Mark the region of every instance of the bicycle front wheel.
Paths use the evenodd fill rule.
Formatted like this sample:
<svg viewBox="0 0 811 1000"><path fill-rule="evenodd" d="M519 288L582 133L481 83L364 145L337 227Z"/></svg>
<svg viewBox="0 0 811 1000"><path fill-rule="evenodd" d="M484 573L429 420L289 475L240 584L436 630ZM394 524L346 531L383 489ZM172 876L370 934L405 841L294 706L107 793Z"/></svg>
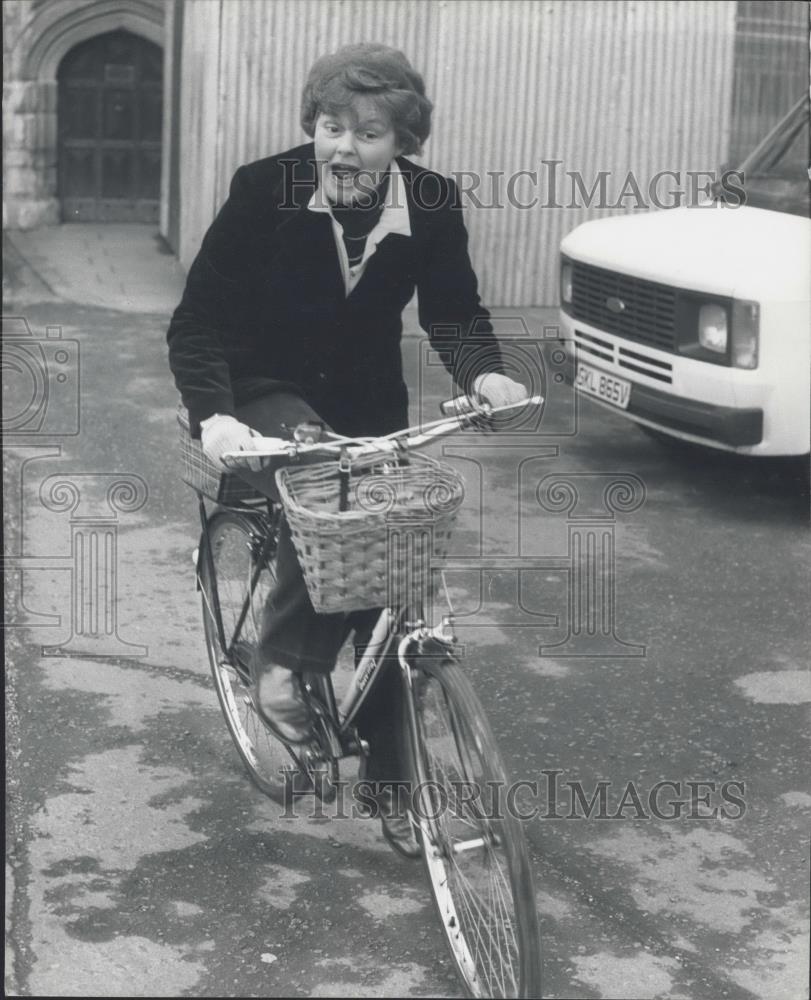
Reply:
<svg viewBox="0 0 811 1000"><path fill-rule="evenodd" d="M504 800L509 781L483 708L457 661L424 658L418 662L414 678L414 700L420 745L412 757L418 783L414 791L414 805L424 861L435 904L458 973L469 995L477 997L540 997L540 946L534 887L526 842L520 821L505 808Z"/></svg>
<svg viewBox="0 0 811 1000"><path fill-rule="evenodd" d="M287 784L285 777L293 761L285 746L265 725L255 708L249 672L250 661L258 639L258 628L265 602L276 581L274 551L263 551L269 527L259 515L219 511L209 519L208 532L214 579L206 555L201 547L198 567L206 642L215 687L228 729L238 752L252 780L266 794L283 805ZM217 605L221 616L222 640L217 621Z"/></svg>

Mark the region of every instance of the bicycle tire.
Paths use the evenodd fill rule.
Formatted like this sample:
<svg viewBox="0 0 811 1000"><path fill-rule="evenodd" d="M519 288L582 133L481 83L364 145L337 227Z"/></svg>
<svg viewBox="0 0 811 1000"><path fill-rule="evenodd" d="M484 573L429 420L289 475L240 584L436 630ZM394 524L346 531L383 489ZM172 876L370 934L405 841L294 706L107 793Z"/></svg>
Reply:
<svg viewBox="0 0 811 1000"><path fill-rule="evenodd" d="M209 563L201 546L198 568L206 644L216 692L231 737L250 778L261 791L280 804L286 804L294 761L285 744L274 735L257 713L247 672L247 667L258 637L258 621L268 593L276 578L273 556L266 559L259 572L249 610L243 623L239 646L239 662L222 647L215 618ZM208 535L226 644L231 645L234 630L253 577L265 528L256 516L229 511L217 511L208 521Z"/></svg>
<svg viewBox="0 0 811 1000"><path fill-rule="evenodd" d="M486 714L469 681L456 659L416 658L413 691L420 746L417 753L411 748L412 776L418 783L412 794L417 804L414 819L434 902L456 970L469 996L506 997L539 997L541 993L541 954L534 886L525 835L519 819L504 808L503 793L509 787L506 771ZM474 789L501 791L495 804L477 800Z"/></svg>

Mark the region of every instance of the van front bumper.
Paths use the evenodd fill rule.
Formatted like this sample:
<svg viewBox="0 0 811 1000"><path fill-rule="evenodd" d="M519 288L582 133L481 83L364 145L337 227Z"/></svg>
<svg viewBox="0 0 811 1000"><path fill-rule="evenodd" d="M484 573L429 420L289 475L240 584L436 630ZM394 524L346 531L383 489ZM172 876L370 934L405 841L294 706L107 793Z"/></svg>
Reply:
<svg viewBox="0 0 811 1000"><path fill-rule="evenodd" d="M632 384L628 413L669 429L707 439L732 447L752 446L761 443L763 436L763 410L758 408L739 408L716 405L672 396L638 384Z"/></svg>

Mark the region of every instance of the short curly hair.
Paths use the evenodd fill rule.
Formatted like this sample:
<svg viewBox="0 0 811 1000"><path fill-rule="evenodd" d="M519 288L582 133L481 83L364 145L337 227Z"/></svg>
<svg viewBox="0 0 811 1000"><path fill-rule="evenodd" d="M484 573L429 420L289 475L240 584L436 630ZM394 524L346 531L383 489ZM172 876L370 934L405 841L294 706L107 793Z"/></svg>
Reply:
<svg viewBox="0 0 811 1000"><path fill-rule="evenodd" d="M424 82L401 51L379 43L357 43L344 46L333 53L320 57L312 66L302 93L301 124L306 134L313 137L318 114L343 111L350 107L354 98L359 95L369 97L387 116L394 128L398 143L404 154L419 154L430 133L432 102L426 97Z"/></svg>

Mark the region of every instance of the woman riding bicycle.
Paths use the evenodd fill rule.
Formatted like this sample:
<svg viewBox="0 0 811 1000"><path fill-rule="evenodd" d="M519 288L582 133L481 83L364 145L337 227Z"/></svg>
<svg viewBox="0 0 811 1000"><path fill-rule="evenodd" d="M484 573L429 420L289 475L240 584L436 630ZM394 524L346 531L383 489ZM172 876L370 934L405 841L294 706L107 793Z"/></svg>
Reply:
<svg viewBox="0 0 811 1000"><path fill-rule="evenodd" d="M421 78L401 52L379 44L355 44L319 59L312 67L302 95L301 126L314 141L238 168L228 198L207 232L168 330L170 365L189 416L192 435L201 439L204 452L220 466L222 454L250 447L253 434L281 436L301 422L317 421L344 435L380 435L408 426L408 399L401 362L402 311L417 289L420 324L443 359L453 355L457 373L465 338L484 363L469 362L459 388L496 407L524 399L525 388L504 375L487 310L480 303L455 183L404 158L419 152L430 131L431 106ZM252 669L257 707L269 727L287 742L307 741L311 729L299 679L302 672L330 672L350 630L360 637L376 614L317 614L312 607L287 527L282 525L277 556L277 583L266 607ZM394 707L375 705L375 716L358 722L371 748L366 777L380 782L400 778L396 746L392 746ZM278 501L273 468L239 471L260 492ZM406 849L409 832L383 804L384 834Z"/></svg>

